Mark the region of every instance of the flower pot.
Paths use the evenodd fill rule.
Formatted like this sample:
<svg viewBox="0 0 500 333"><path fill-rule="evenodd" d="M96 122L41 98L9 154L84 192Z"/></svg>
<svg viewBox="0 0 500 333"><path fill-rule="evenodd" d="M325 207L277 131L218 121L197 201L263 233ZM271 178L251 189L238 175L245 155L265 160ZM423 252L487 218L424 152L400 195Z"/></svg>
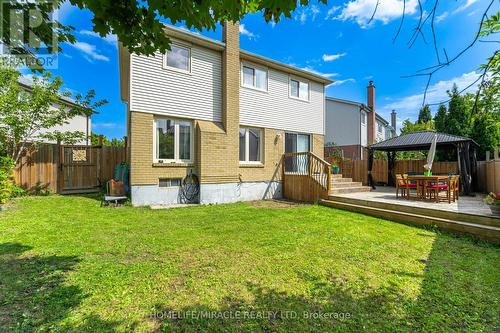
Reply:
<svg viewBox="0 0 500 333"><path fill-rule="evenodd" d="M340 172L340 168L337 166L333 166L332 169L333 174L339 174Z"/></svg>
<svg viewBox="0 0 500 333"><path fill-rule="evenodd" d="M500 216L500 205L488 205L490 208L491 212L493 215L497 215Z"/></svg>

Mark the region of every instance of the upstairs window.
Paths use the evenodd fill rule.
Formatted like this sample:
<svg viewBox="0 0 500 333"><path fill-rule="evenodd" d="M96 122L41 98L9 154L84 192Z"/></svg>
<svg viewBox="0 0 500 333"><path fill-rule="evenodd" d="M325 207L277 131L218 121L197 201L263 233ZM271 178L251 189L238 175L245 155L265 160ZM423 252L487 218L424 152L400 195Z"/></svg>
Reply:
<svg viewBox="0 0 500 333"><path fill-rule="evenodd" d="M361 114L361 122L364 126L366 123L366 113L362 111Z"/></svg>
<svg viewBox="0 0 500 333"><path fill-rule="evenodd" d="M239 157L240 163L261 163L261 130L254 128L240 128L239 133Z"/></svg>
<svg viewBox="0 0 500 333"><path fill-rule="evenodd" d="M178 45L171 44L171 50L166 53L164 64L165 68L170 68L186 72L190 72L190 55L191 51L190 48Z"/></svg>
<svg viewBox="0 0 500 333"><path fill-rule="evenodd" d="M309 84L308 82L302 81L295 79L290 79L290 97L307 101L309 100Z"/></svg>
<svg viewBox="0 0 500 333"><path fill-rule="evenodd" d="M187 163L192 161L193 133L191 121L185 121L161 118L155 120L155 135L154 160L158 163L167 163L178 162Z"/></svg>
<svg viewBox="0 0 500 333"><path fill-rule="evenodd" d="M378 123L378 132L381 133L382 133L383 129L383 128L382 124Z"/></svg>
<svg viewBox="0 0 500 333"><path fill-rule="evenodd" d="M247 65L242 65L242 86L252 88L264 91L267 91L268 87L267 88L268 82L268 74L267 70Z"/></svg>

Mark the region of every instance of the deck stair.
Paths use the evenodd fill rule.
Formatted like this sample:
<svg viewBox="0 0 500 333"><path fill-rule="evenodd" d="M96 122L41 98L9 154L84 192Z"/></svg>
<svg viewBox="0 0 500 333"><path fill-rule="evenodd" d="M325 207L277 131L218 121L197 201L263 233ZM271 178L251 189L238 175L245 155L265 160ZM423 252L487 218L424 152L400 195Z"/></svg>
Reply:
<svg viewBox="0 0 500 333"><path fill-rule="evenodd" d="M331 177L331 188L329 194L331 195L347 193L366 192L370 191L370 187L366 186L363 186L361 182L353 182L352 178L345 178L340 174L332 174Z"/></svg>
<svg viewBox="0 0 500 333"><path fill-rule="evenodd" d="M500 245L500 219L496 217L456 212L397 204L367 200L360 198L351 198L339 195L330 195L328 199L321 200L320 204L331 207L356 212L407 224L418 225L435 225L444 230L462 234L468 234Z"/></svg>

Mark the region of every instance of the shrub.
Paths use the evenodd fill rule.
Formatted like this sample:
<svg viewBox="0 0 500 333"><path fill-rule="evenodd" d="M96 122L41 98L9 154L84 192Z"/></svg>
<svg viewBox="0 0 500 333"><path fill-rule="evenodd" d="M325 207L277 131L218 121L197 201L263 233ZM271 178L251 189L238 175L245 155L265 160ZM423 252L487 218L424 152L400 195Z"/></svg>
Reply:
<svg viewBox="0 0 500 333"><path fill-rule="evenodd" d="M7 157L0 157L0 204L4 203L12 196L15 186L13 182L13 172L14 164L11 158Z"/></svg>

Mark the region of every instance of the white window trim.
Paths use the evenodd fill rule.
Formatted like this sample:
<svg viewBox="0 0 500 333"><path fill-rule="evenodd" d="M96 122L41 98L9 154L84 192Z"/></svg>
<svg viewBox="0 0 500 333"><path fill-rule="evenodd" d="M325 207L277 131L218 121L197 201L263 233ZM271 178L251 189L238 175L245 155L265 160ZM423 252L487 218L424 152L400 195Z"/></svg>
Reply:
<svg viewBox="0 0 500 333"><path fill-rule="evenodd" d="M246 62L241 62L240 67L240 71L241 81L240 83L241 87L259 91L262 92L266 92L266 94L269 90L269 72L268 68L261 66L256 65ZM267 72L266 73L266 89L262 89L257 87L256 84L257 76L255 72L256 69ZM254 69L253 86L245 84L244 81L243 67L248 67Z"/></svg>
<svg viewBox="0 0 500 333"><path fill-rule="evenodd" d="M302 79L297 77L291 76L289 76L288 84L289 88L288 90L289 92L289 98L305 102L310 102L311 96L311 82L307 80ZM307 99L301 98L300 97L300 84L302 83L307 83L308 85L308 94ZM299 90L299 97L293 96L291 92L291 83L292 79L294 81L298 81L299 83L298 92Z"/></svg>
<svg viewBox="0 0 500 333"><path fill-rule="evenodd" d="M170 117L155 117L153 121L153 163L164 164L174 163L177 164L193 164L194 146L194 129L192 120L181 119ZM157 120L161 119L172 120L176 121L175 125L174 134L174 159L161 159L157 158L158 149L157 134ZM179 159L179 125L180 124L176 123L180 121L188 122L191 124L190 137L190 159Z"/></svg>
<svg viewBox="0 0 500 333"><path fill-rule="evenodd" d="M261 128L249 127L240 126L240 129L245 129L245 161L240 161L238 162L242 165L262 165L263 163L263 131ZM260 143L259 152L259 161L250 161L249 158L249 129L256 130L260 131L259 132L259 145Z"/></svg>
<svg viewBox="0 0 500 333"><path fill-rule="evenodd" d="M176 42L172 42L171 46L172 45L182 48L188 49L189 53L189 69L188 71L167 65L167 56L168 50L163 56L163 69L169 70L181 73L187 74L191 74L192 72L192 49L190 45L188 45L181 43Z"/></svg>

